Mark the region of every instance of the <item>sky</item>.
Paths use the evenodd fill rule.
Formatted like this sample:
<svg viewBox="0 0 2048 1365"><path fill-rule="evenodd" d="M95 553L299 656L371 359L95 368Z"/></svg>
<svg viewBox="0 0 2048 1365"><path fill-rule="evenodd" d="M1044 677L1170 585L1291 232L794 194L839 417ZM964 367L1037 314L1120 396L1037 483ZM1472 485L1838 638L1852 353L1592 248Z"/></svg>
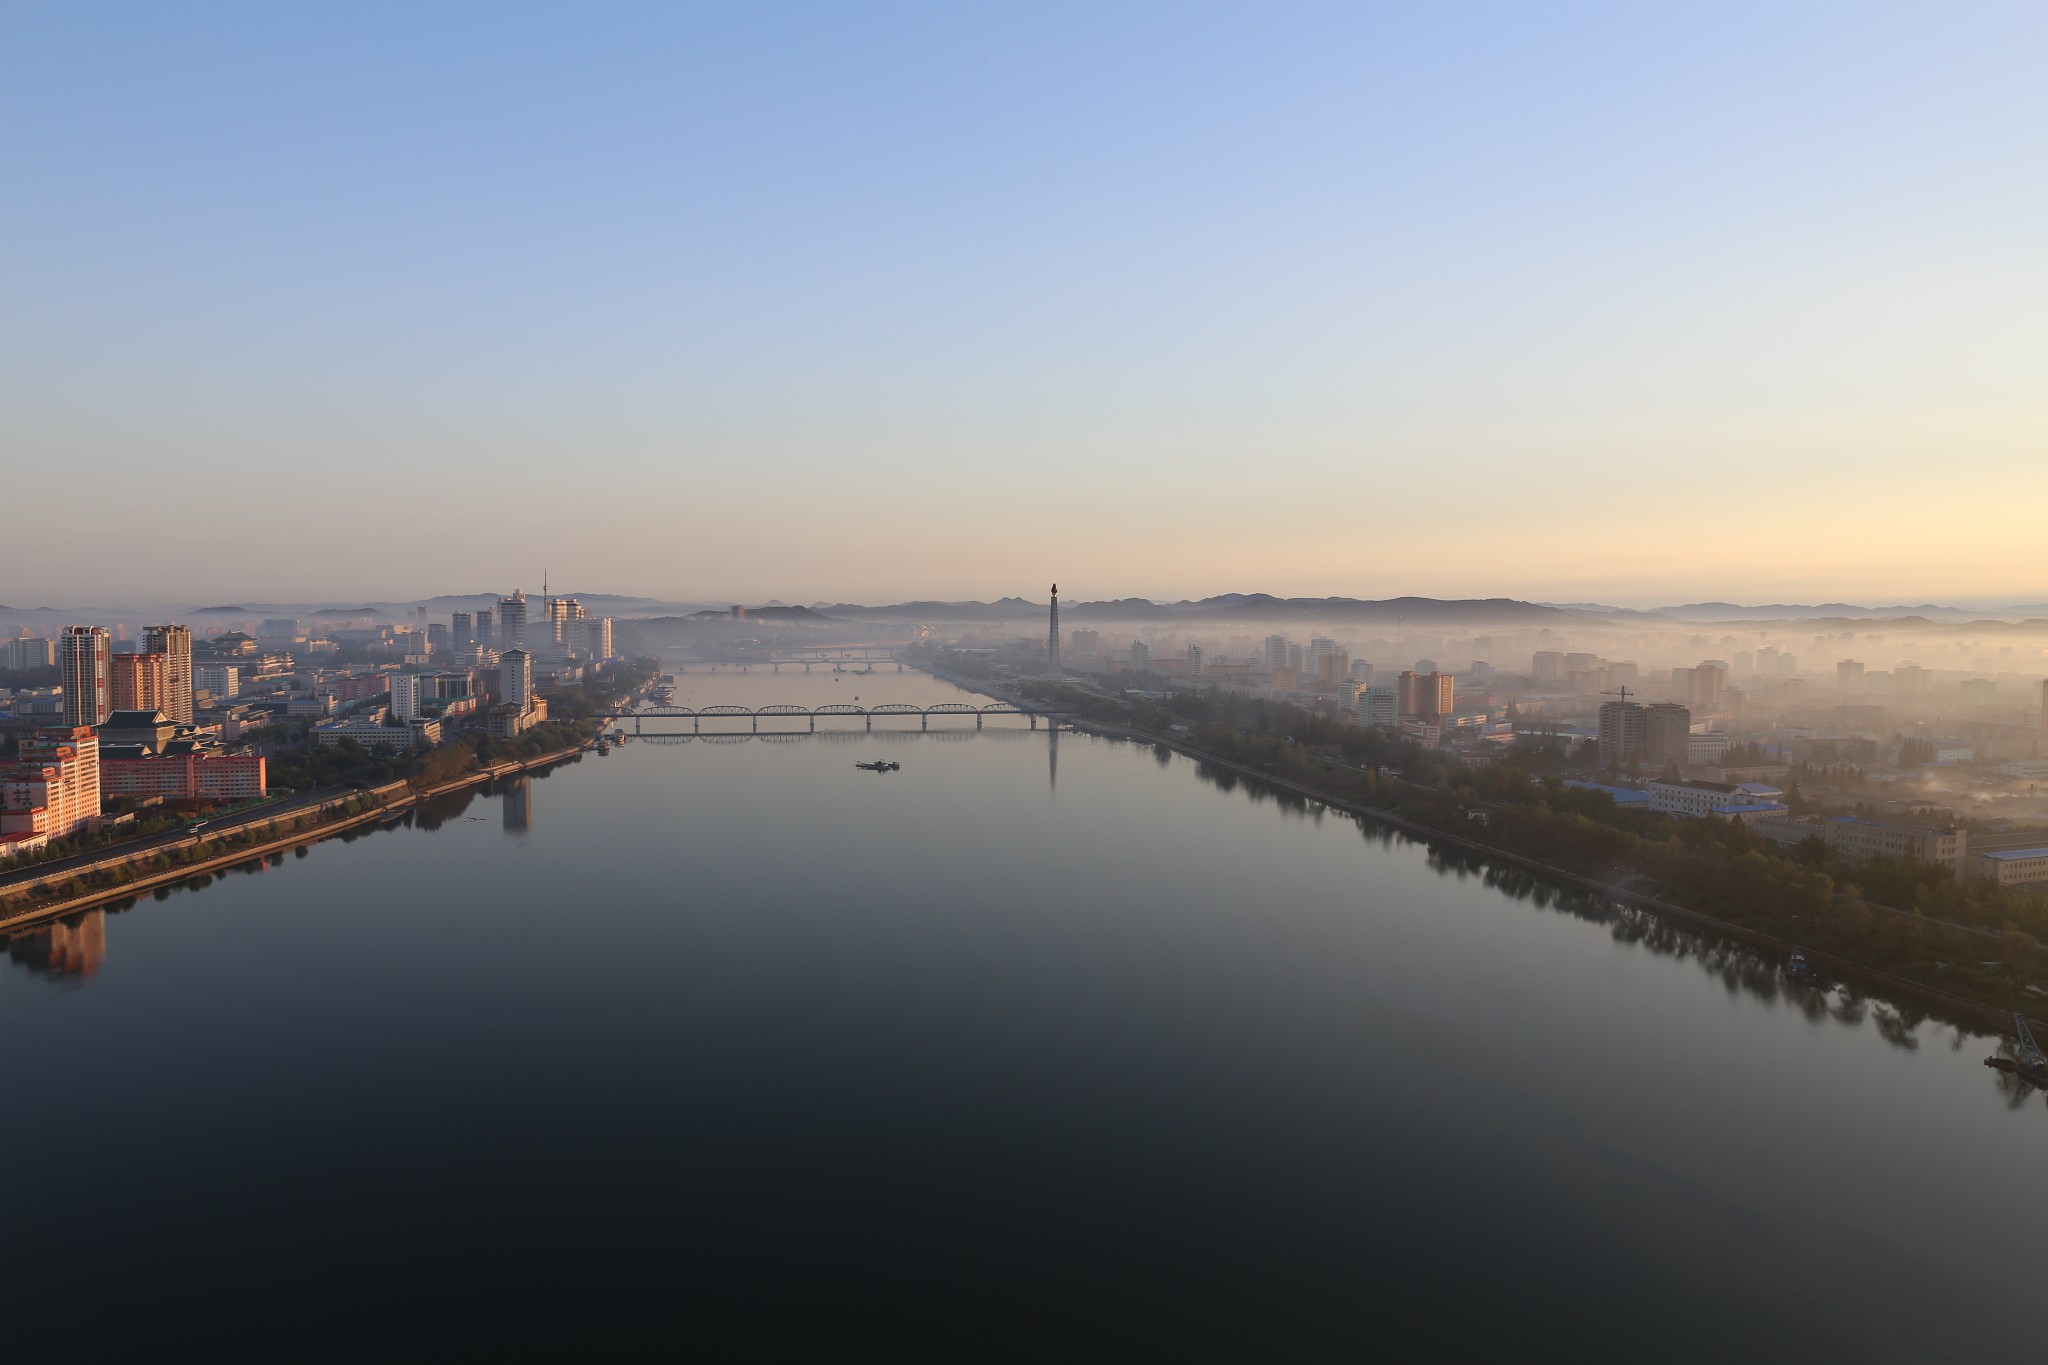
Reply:
<svg viewBox="0 0 2048 1365"><path fill-rule="evenodd" d="M1230 591L1614 602L2048 601L2048 80L2048 5L1465 4L37 5L15 0L0 73L0 604L384 598L538 586L730 602L1034 596L1184 598Z"/></svg>

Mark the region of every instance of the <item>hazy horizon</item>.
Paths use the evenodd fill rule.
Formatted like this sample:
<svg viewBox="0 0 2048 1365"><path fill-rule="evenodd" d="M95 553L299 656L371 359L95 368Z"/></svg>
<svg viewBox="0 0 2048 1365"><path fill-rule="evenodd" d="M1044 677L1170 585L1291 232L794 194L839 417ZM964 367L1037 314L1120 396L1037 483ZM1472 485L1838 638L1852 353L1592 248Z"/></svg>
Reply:
<svg viewBox="0 0 2048 1365"><path fill-rule="evenodd" d="M1671 601L1551 600L1494 591L1460 598L1442 594L1272 593L1256 587L1212 594L1176 593L1086 592L1063 586L1060 599L1065 606L1142 600L1165 606L1231 595L1261 596L1308 601L1328 599L1374 602L1409 597L1435 601L1504 601L1569 610L1582 607L1640 611L1725 604L1745 608L1789 607L1807 609L1837 604L1867 610L1928 607L1995 614L2016 607L2048 609L2048 600L1903 599L1896 601L1855 601L1840 597L1764 602L1707 596ZM204 600L188 596L52 603L0 601L0 613L76 611L82 613L145 609L197 611L277 607L340 611L356 606L403 605L445 599L497 598L521 589L537 600L542 590L520 583L490 588L451 587L432 592L392 595L285 597L245 593ZM736 603L752 607L843 605L873 608L916 602L965 603L1017 600L1042 608L1048 600L1044 589L995 592L983 596L925 591L887 597L773 594L743 595L616 592L611 587L554 583L553 593L593 602L616 599L683 606L717 606Z"/></svg>

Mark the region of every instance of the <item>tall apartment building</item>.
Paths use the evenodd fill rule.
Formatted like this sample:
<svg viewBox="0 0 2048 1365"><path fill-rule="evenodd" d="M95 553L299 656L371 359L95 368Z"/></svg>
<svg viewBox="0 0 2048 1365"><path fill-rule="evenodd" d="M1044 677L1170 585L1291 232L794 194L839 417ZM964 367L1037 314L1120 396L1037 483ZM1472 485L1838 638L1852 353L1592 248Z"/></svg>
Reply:
<svg viewBox="0 0 2048 1365"><path fill-rule="evenodd" d="M117 653L110 658L111 711L163 711L169 715L167 656L161 653Z"/></svg>
<svg viewBox="0 0 2048 1365"><path fill-rule="evenodd" d="M1704 711L1718 710L1721 705L1729 671L1727 663L1719 660L1703 660L1693 669L1694 679L1692 702L1695 707Z"/></svg>
<svg viewBox="0 0 2048 1365"><path fill-rule="evenodd" d="M1083 656L1099 655L1101 651L1099 632L1093 629L1074 629L1069 636L1069 648L1072 653Z"/></svg>
<svg viewBox="0 0 2048 1365"><path fill-rule="evenodd" d="M450 634L453 644L459 647L475 644L475 627L472 614L467 612L454 612L451 617Z"/></svg>
<svg viewBox="0 0 2048 1365"><path fill-rule="evenodd" d="M515 590L515 594L500 600L497 607L500 641L503 647L523 649L527 648L527 600L523 590Z"/></svg>
<svg viewBox="0 0 2048 1365"><path fill-rule="evenodd" d="M1689 762L1691 713L1686 707L1673 703L1657 703L1644 708L1641 744L1641 756L1645 762L1661 767L1669 762L1684 765Z"/></svg>
<svg viewBox="0 0 2048 1365"><path fill-rule="evenodd" d="M1637 703L1619 700L1602 704L1599 714L1598 751L1601 765L1611 771L1620 769L1642 756L1646 724L1644 707Z"/></svg>
<svg viewBox="0 0 2048 1365"><path fill-rule="evenodd" d="M98 742L90 727L74 726L21 739L18 760L0 769L0 837L32 837L63 838L84 829L101 814Z"/></svg>
<svg viewBox="0 0 2048 1365"><path fill-rule="evenodd" d="M1455 676L1449 673L1404 671L1397 676L1397 694L1402 716L1416 718L1426 722L1436 722L1455 712L1454 694Z"/></svg>
<svg viewBox="0 0 2048 1365"><path fill-rule="evenodd" d="M65 725L70 728L91 727L103 723L112 709L110 677L111 638L105 627L66 627L59 642Z"/></svg>
<svg viewBox="0 0 2048 1365"><path fill-rule="evenodd" d="M1562 683L1566 677L1565 653L1558 651L1535 651L1532 657L1531 677L1534 681L1543 682Z"/></svg>
<svg viewBox="0 0 2048 1365"><path fill-rule="evenodd" d="M1399 724L1398 698L1395 689L1381 686L1367 686L1358 692L1358 717L1361 724L1396 728Z"/></svg>
<svg viewBox="0 0 2048 1365"><path fill-rule="evenodd" d="M476 644L486 648L495 648L494 620L492 609L480 609L476 614L474 624Z"/></svg>
<svg viewBox="0 0 2048 1365"><path fill-rule="evenodd" d="M1133 640L1129 652L1129 661L1131 670L1140 673L1149 672L1151 667L1149 646L1145 642Z"/></svg>
<svg viewBox="0 0 2048 1365"><path fill-rule="evenodd" d="M1186 648L1187 672L1191 679L1198 679L1202 676L1204 659L1202 648L1198 645L1190 645Z"/></svg>
<svg viewBox="0 0 2048 1365"><path fill-rule="evenodd" d="M1284 635L1275 634L1267 637L1264 646L1266 670L1276 671L1289 667L1288 650L1290 644Z"/></svg>
<svg viewBox="0 0 2048 1365"><path fill-rule="evenodd" d="M1837 687L1844 692L1857 692L1863 689L1865 666L1862 662L1853 660L1840 660L1837 665Z"/></svg>
<svg viewBox="0 0 2048 1365"><path fill-rule="evenodd" d="M186 626L168 624L145 627L144 647L147 652L164 654L166 661L166 696L160 707L173 721L182 724L194 724L194 679L191 631Z"/></svg>

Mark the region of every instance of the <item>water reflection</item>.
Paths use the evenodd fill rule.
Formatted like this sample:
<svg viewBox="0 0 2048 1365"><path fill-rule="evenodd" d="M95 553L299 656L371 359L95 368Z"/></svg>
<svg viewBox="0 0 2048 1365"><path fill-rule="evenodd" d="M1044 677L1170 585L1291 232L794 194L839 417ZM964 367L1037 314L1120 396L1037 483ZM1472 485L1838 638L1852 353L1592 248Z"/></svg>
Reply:
<svg viewBox="0 0 2048 1365"><path fill-rule="evenodd" d="M81 985L95 975L106 955L105 910L94 909L77 916L21 931L6 941L8 961L33 975L56 979L70 985Z"/></svg>
<svg viewBox="0 0 2048 1365"><path fill-rule="evenodd" d="M503 831L515 837L522 837L531 832L533 821L533 777L522 774L506 782L502 810Z"/></svg>
<svg viewBox="0 0 2048 1365"><path fill-rule="evenodd" d="M1874 999L1851 982L1815 987L1787 978L1781 954L1608 897L1566 886L1522 867L1495 861L1483 854L1454 844L1434 842L1366 817L1337 812L1356 823L1363 840L1384 847L1397 843L1422 847L1429 867L1441 877L1473 880L1512 899L1605 928L1614 941L1661 958L1692 962L1732 994L1795 1009L1813 1023L1830 1021L1855 1030L1867 1023L1886 1044L1908 1052L1923 1045L1923 1026L1931 1022L1948 1030L1950 1050L1958 1050L1970 1039L1996 1039L2002 1051L2013 1045L1970 1017L1911 1000ZM1286 815L1320 820L1331 807L1197 759L1194 768L1201 779L1225 793L1241 791L1252 804L1271 804ZM1993 1070L2000 1092L2017 1105L2035 1089L2021 1078Z"/></svg>
<svg viewBox="0 0 2048 1365"><path fill-rule="evenodd" d="M431 797L419 803L413 810L413 825L424 831L432 831L451 821L461 819L478 794L478 788L471 787Z"/></svg>

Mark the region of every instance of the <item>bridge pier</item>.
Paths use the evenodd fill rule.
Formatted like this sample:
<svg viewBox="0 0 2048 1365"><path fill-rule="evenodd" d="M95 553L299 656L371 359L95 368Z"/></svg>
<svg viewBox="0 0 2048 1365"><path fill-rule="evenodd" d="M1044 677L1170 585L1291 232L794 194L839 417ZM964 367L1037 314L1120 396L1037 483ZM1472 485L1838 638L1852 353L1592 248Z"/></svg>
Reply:
<svg viewBox="0 0 2048 1365"><path fill-rule="evenodd" d="M758 714L750 718L751 722L751 728L754 733L758 733Z"/></svg>
<svg viewBox="0 0 2048 1365"><path fill-rule="evenodd" d="M976 716L977 727L976 725L977 730L981 730L983 727L983 718L978 712Z"/></svg>
<svg viewBox="0 0 2048 1365"><path fill-rule="evenodd" d="M866 731L872 732L872 715L868 714L864 718Z"/></svg>
<svg viewBox="0 0 2048 1365"><path fill-rule="evenodd" d="M928 732L929 726L929 713L927 712L921 715L921 729Z"/></svg>
<svg viewBox="0 0 2048 1365"><path fill-rule="evenodd" d="M816 733L815 715L814 711L809 718L809 729L811 733Z"/></svg>
<svg viewBox="0 0 2048 1365"><path fill-rule="evenodd" d="M1034 731L1037 729L1037 718L1036 713L1027 713L1029 722L1029 728Z"/></svg>

